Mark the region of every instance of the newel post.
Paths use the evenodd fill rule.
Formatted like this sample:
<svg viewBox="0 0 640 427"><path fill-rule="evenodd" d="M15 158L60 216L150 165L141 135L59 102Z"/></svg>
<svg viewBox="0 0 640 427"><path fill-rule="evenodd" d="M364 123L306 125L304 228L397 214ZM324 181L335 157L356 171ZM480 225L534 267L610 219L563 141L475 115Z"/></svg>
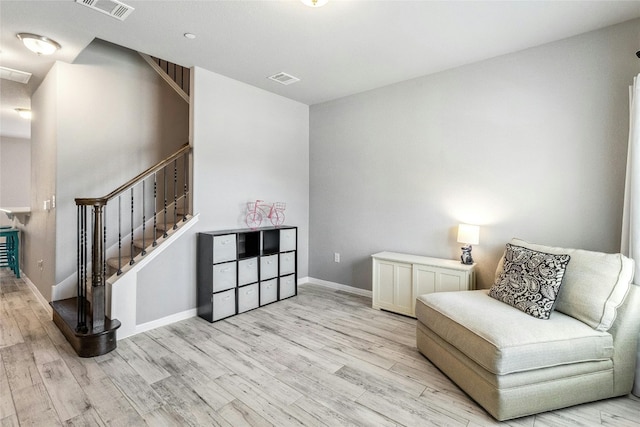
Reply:
<svg viewBox="0 0 640 427"><path fill-rule="evenodd" d="M105 315L105 247L105 237L103 208L107 203L102 200L98 200L93 206L94 214L92 248L92 300L91 304L92 308L92 319L94 329L100 329L104 327Z"/></svg>

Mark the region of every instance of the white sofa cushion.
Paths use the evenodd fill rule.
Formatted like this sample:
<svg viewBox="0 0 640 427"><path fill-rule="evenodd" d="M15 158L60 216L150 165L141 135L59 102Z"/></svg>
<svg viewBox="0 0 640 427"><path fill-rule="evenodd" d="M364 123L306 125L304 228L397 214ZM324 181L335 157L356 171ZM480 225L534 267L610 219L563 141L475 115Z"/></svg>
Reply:
<svg viewBox="0 0 640 427"><path fill-rule="evenodd" d="M634 273L634 261L620 254L610 254L599 252L567 248L561 248L530 243L513 237L511 244L551 254L570 254L571 260L567 267L557 299L555 310L573 317L587 324L598 331L608 331L616 318L616 310L622 303L629 289ZM503 269L503 261L501 258L496 271L497 276Z"/></svg>
<svg viewBox="0 0 640 427"><path fill-rule="evenodd" d="M421 295L416 300L416 317L444 340L455 347L489 372L500 375L581 362L607 360L613 356L613 340L609 333L595 330L584 323L562 313L553 312L549 321L541 320L528 315L515 308L489 297L487 290L472 291L444 292Z"/></svg>

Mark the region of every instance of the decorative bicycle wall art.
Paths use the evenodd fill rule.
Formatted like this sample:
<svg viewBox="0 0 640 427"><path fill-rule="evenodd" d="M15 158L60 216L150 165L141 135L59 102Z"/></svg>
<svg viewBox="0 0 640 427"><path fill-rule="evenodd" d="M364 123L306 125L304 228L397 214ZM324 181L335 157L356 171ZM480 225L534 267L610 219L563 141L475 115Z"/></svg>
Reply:
<svg viewBox="0 0 640 427"><path fill-rule="evenodd" d="M285 219L284 211L286 207L286 203L282 202L269 203L262 200L257 200L254 202L247 202L247 212L245 220L248 227L252 229L255 229L261 226L264 217L268 218L271 222L273 226L277 227L283 224Z"/></svg>

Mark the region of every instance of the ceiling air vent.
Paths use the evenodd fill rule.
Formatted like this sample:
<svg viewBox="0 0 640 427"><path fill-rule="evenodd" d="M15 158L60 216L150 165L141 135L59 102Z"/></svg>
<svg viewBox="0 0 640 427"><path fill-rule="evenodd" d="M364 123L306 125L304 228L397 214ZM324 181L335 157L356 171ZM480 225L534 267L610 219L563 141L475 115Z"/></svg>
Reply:
<svg viewBox="0 0 640 427"><path fill-rule="evenodd" d="M30 73L5 67L0 67L0 78L20 83L27 84L32 74Z"/></svg>
<svg viewBox="0 0 640 427"><path fill-rule="evenodd" d="M133 12L134 8L123 3L117 0L77 0L75 2L102 13L123 21Z"/></svg>
<svg viewBox="0 0 640 427"><path fill-rule="evenodd" d="M300 79L286 73L282 72L269 77L268 78L270 79L284 85L287 85L300 81Z"/></svg>

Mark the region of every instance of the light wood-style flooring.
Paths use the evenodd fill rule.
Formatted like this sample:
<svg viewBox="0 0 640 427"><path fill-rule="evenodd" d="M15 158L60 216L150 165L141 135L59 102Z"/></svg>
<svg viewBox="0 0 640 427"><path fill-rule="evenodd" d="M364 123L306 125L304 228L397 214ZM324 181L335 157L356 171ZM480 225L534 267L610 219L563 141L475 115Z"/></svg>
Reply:
<svg viewBox="0 0 640 427"><path fill-rule="evenodd" d="M415 347L415 320L370 308L371 299L312 285L301 286L296 297L211 324L199 318L193 318L118 341L118 349L104 356L90 359L79 359L51 321L50 316L25 283L2 269L0 273L0 426L184 426L391 426L487 426L500 424L494 420L418 353ZM516 426L640 426L640 399L628 396L523 418L502 424Z"/></svg>

